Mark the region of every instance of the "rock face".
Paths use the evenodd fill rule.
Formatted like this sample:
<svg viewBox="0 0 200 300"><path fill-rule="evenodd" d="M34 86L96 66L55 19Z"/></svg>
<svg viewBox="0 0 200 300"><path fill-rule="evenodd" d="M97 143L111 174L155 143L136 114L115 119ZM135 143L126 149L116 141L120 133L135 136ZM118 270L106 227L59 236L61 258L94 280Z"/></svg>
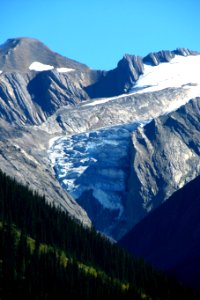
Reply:
<svg viewBox="0 0 200 300"><path fill-rule="evenodd" d="M9 39L5 44L0 47L0 109L1 139L0 168L8 174L21 182L30 186L33 190L37 190L40 194L44 194L49 202L53 202L57 205L68 211L72 216L77 218L84 224L90 226L91 222L86 213L72 198L68 193L61 188L55 177L54 172L49 166L49 161L47 156L48 142L50 138L49 134L42 131L36 126L41 124L59 108L62 106L73 106L88 97L81 86L93 80L93 74L88 67L72 60L63 57L53 52L39 41L27 38ZM36 61L36 70L29 68ZM52 69L44 70L48 65Z"/></svg>
<svg viewBox="0 0 200 300"><path fill-rule="evenodd" d="M129 219L135 224L143 218L147 213L161 204L166 199L176 191L200 174L200 165L199 158L200 140L199 133L200 127L199 123L200 119L200 98L195 98L175 112L160 117L153 120L143 128L139 128L132 136L132 168L129 183L129 195L127 205L127 210L130 214Z"/></svg>
<svg viewBox="0 0 200 300"><path fill-rule="evenodd" d="M64 68L62 67L78 70L83 72L88 70L87 66L79 63L70 59L64 57L52 51L42 43L36 39L28 38L14 38L8 40L2 45L0 47L0 69L4 72L11 72L15 71L22 72L27 72L31 64L36 61L44 64L52 66L56 68Z"/></svg>
<svg viewBox="0 0 200 300"><path fill-rule="evenodd" d="M93 84L85 88L85 89L90 96L92 98L105 97L109 97L119 95L124 93L128 91L143 72L143 66L142 57L135 56L129 55L125 55L119 62L116 69L106 72L101 72L100 75L99 80Z"/></svg>
<svg viewBox="0 0 200 300"><path fill-rule="evenodd" d="M143 220L138 224L119 241L119 244L135 255L143 257L149 262L153 264L161 270L168 271L171 275L175 276L180 280L195 288L199 289L199 284L200 272L199 268L200 256L200 242L199 238L200 220L199 218L200 212L199 198L200 194L200 177L198 177L173 194L168 200L151 213Z"/></svg>
<svg viewBox="0 0 200 300"><path fill-rule="evenodd" d="M48 145L49 135L35 127L29 127L23 128L10 125L7 122L1 121L0 131L1 135L0 142L0 168L9 175L25 185L28 185L32 190L36 191L40 194L45 196L47 201L63 209L68 211L70 215L77 219L86 226L90 226L91 222L86 213L68 193L61 188L55 177L53 169L49 167L49 162L46 151Z"/></svg>
<svg viewBox="0 0 200 300"><path fill-rule="evenodd" d="M179 48L173 51L162 51L155 53L151 53L147 55L147 56L143 58L143 63L148 64L155 66L160 64L161 63L166 62L170 62L175 56L176 55L187 56L194 55L198 55L198 52L192 51L186 48Z"/></svg>

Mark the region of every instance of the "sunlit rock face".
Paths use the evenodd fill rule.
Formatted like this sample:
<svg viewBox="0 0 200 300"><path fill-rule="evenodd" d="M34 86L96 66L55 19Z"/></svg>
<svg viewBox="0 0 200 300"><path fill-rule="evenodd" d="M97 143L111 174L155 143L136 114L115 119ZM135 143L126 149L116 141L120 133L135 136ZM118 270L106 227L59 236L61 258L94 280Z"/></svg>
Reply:
<svg viewBox="0 0 200 300"><path fill-rule="evenodd" d="M200 162L199 158L200 152L200 138L199 134L200 126L200 98L196 98L180 108L176 111L153 120L144 127L139 129L132 134L132 165L129 186L129 194L127 204L127 212L130 214L128 219L132 220L132 226L139 221L149 212L159 206L162 202L168 198L177 190L181 188L188 182L197 177L200 173Z"/></svg>

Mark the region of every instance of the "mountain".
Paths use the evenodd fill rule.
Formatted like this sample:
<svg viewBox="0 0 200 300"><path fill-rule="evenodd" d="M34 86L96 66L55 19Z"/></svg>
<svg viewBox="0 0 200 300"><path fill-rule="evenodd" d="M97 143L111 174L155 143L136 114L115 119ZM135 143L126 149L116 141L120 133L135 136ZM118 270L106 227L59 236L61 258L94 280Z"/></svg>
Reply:
<svg viewBox="0 0 200 300"><path fill-rule="evenodd" d="M70 111L64 108L56 113L40 126L48 132L57 130L61 135L52 145L49 150L50 158L55 170L57 178L63 187L70 192L77 201L84 207L96 228L110 236L118 239L149 213L182 185L177 185L176 179L172 172L176 172L179 161L170 151L170 147L175 148L174 153L180 151L170 143L175 141L173 133L174 129L170 120L167 129L164 121L161 129L162 120L170 118L179 107L187 109L191 104L191 99L195 98L197 108L192 106L184 115L187 130L191 140L198 135L198 120L195 129L194 124L187 122L187 116L191 114L191 118L198 118L198 98L196 98L200 93L199 76L200 64L199 55L193 55L183 56L174 54L174 58L169 63L161 63L157 66L149 65L144 65L144 72L134 84L130 93L112 97L91 100L84 103ZM198 167L193 170L195 162L191 162L191 175L184 157L180 164L182 169L184 184L198 175ZM185 143L185 134L179 127L179 134L176 140L178 144ZM169 154L163 162L163 151ZM154 122L158 128L153 129ZM165 181L162 181L162 176L165 176ZM152 132L156 131L156 138ZM195 65L198 69L194 72ZM155 191L150 190L155 186ZM198 152L195 159L198 160Z"/></svg>
<svg viewBox="0 0 200 300"><path fill-rule="evenodd" d="M162 270L164 270L183 281L189 285L199 289L199 278L200 274L199 270L200 252L200 242L199 238L200 220L199 221L200 209L199 201L200 199L200 176L199 176L177 191L165 202L152 212L123 237L118 243L135 255L140 256L144 258L155 266Z"/></svg>
<svg viewBox="0 0 200 300"><path fill-rule="evenodd" d="M9 39L0 47L0 69L4 72L12 72L14 71L27 72L27 69L34 70L34 62L38 62L41 64L48 65L50 70L50 67L59 69L60 68L66 68L66 70L62 70L70 72L70 69L84 71L88 70L88 67L82 64L70 59L64 57L52 51L46 46L41 42L35 39L31 38L15 38ZM35 64L35 68L38 66Z"/></svg>
<svg viewBox="0 0 200 300"><path fill-rule="evenodd" d="M42 197L8 177L0 171L0 250L0 299L11 299L18 296L22 299L70 299L78 298L87 299L135 299L166 299L166 293L171 300L185 297L189 299L199 299L199 295L195 292L186 288L174 280L159 272L143 261L132 257L106 238L102 236L93 229L86 228L69 217L69 215L47 204L44 197Z"/></svg>
<svg viewBox="0 0 200 300"><path fill-rule="evenodd" d="M151 183L161 176L163 164L159 162L156 170L152 169L149 180L148 167L153 157L149 151L153 142L150 138L143 141L140 135L146 132L163 115L169 115L174 111L200 95L199 69L200 55L196 52L183 48L172 51L162 51L150 54L143 58L132 55L125 55L114 70L109 71L93 70L84 65L55 53L37 40L28 38L18 38L9 40L0 47L0 122L1 138L0 168L9 175L45 196L49 202L57 204L87 225L94 224L97 229L115 239L119 239L152 209L163 202L172 193L182 185L176 185L175 179L170 176L170 170L163 185L159 186L161 179L157 185L163 192L159 194L151 191ZM185 166L183 185L199 174L197 169L190 177ZM145 150L143 155L136 144L141 142ZM169 179L173 181L165 191L165 184ZM166 159L166 164L170 162L170 152ZM145 159L139 164L140 156ZM159 143L152 146L159 149ZM162 137L166 133L163 128Z"/></svg>
<svg viewBox="0 0 200 300"><path fill-rule="evenodd" d="M87 94L82 90L82 85L86 84L90 79L92 71L86 66L53 52L40 42L36 40L28 38L18 38L9 40L0 47L0 58L1 84L0 95L2 99L0 109L2 118L9 122L14 122L18 124L39 124L46 120L46 118L58 109L62 105L73 105L83 99L87 98Z"/></svg>
<svg viewBox="0 0 200 300"><path fill-rule="evenodd" d="M54 112L63 105L74 106L75 102L80 102L86 95L80 86L84 82L83 73L90 77L90 69L84 65L63 57L53 52L40 42L36 40L28 38L18 38L9 40L0 47L0 106L1 154L0 158L2 170L6 171L11 176L16 177L19 181L32 187L32 189L39 191L41 195L46 194L49 202L53 202L65 209L84 223L90 225L91 223L85 211L74 201L70 195L64 192L55 178L53 170L49 167L49 163L46 152L48 145L49 135L36 127L43 122Z"/></svg>

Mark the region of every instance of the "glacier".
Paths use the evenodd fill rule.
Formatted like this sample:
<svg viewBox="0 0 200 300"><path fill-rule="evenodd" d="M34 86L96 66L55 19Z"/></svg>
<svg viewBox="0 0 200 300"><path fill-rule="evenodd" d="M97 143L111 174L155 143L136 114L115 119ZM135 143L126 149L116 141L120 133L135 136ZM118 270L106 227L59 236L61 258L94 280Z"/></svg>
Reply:
<svg viewBox="0 0 200 300"><path fill-rule="evenodd" d="M108 235L113 236L113 229L115 222L119 221L123 214L124 201L126 197L130 165L130 151L131 133L143 124L136 122L127 124L114 126L94 131L54 138L50 143L49 153L49 157L54 168L56 176L62 187L72 195L81 206L85 208L85 205L83 197L90 192L90 206L98 206L99 213L104 211L109 215L114 213L114 218L111 226L102 229L102 219L100 224L95 216L89 213L88 214L97 229L102 231Z"/></svg>
<svg viewBox="0 0 200 300"><path fill-rule="evenodd" d="M128 219L127 204L127 199L132 161L131 153L132 145L132 134L139 127L143 127L152 120L162 115L166 115L184 105L192 99L200 95L200 54L193 57L175 56L169 63L161 63L157 66L144 64L144 72L129 91L129 93L107 98L101 98L85 101L77 108L71 109L62 109L44 123L41 128L50 133L56 133L60 135L50 140L48 154L56 176L60 184L87 212L96 229L113 238L117 239L122 235Z"/></svg>

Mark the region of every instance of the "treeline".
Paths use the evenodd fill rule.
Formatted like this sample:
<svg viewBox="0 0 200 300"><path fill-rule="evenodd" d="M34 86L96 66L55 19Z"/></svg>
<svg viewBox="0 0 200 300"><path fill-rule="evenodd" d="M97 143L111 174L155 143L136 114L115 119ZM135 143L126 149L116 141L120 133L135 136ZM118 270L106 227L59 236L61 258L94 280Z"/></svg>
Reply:
<svg viewBox="0 0 200 300"><path fill-rule="evenodd" d="M178 283L144 263L144 261L135 259L117 246L111 243L93 229L85 228L60 209L46 203L45 199L4 174L0 171L0 277L1 281L0 292L0 299L12 299L18 295L22 299L71 299L79 296L83 299L143 299L181 299L185 297L189 299L198 299L194 292L183 287ZM95 270L94 274L80 267L80 263ZM66 255L63 263L63 251ZM45 250L41 251L42 244ZM30 238L33 240L31 245Z"/></svg>

